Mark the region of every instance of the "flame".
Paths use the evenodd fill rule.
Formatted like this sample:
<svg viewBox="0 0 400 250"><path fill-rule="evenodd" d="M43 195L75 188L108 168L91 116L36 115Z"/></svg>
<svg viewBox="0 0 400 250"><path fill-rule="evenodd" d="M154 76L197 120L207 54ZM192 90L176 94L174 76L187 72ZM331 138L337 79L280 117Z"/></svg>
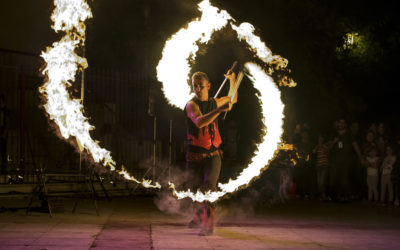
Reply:
<svg viewBox="0 0 400 250"><path fill-rule="evenodd" d="M46 63L45 67L42 72L46 77L45 83L39 88L39 92L47 99L44 107L49 116L50 120L53 120L58 127L62 137L68 139L74 136L78 145L92 156L94 162L102 164L104 167L108 167L112 170L116 170L114 161L111 156L111 152L99 146L99 142L92 139L89 132L94 129L83 113L83 105L80 99L71 98L67 90L75 80L75 76L79 70L83 70L88 66L86 58L79 56L76 52L77 49L84 46L85 40L85 20L92 17L91 11L87 3L83 0L54 0L55 8L51 17L54 24L52 27L56 32L62 31L66 33L58 42L54 42L52 46L47 48L41 55ZM126 179L134 181L141 184L146 187L159 188L160 184L156 183L151 186L151 181L145 180L139 181L124 170L117 172Z"/></svg>
<svg viewBox="0 0 400 250"><path fill-rule="evenodd" d="M293 144L280 143L282 144L278 145L278 149L281 150L294 150L294 148Z"/></svg>
<svg viewBox="0 0 400 250"><path fill-rule="evenodd" d="M202 15L200 19L196 19L188 24L186 28L182 28L167 41L163 50L162 57L157 67L158 80L162 82L164 95L170 104L182 109L192 96L188 84L190 69L190 63L194 61L198 47L197 42L205 44L211 39L211 34L221 29L229 23L234 31L238 33L238 39L246 41L250 49L255 53L257 57L265 63L268 68L267 73L256 63L247 62L245 66L249 73L248 76L259 91L258 97L262 112L264 127L262 142L257 147L257 151L249 164L235 180L230 179L228 183L218 183L219 191L202 193L199 189L197 192L176 190L174 183L169 183L173 193L179 200L188 197L197 202L209 201L214 202L223 196L249 184L251 180L259 175L273 158L277 149L281 142L284 106L280 97L280 91L270 76L275 70L284 69L287 65L287 60L277 55L273 55L271 51L260 38L254 35L254 27L248 23L243 23L238 26L234 24L235 20L225 11L212 6L208 0L204 0L198 5ZM294 81L286 77L285 80L287 84L295 85Z"/></svg>
<svg viewBox="0 0 400 250"><path fill-rule="evenodd" d="M157 67L157 76L159 81L163 83L163 92L169 103L173 106L183 109L188 101L193 97L190 87L187 83L189 79L189 74L191 69L190 62L194 60L197 52L199 48L196 42L207 43L210 39L213 32L221 29L226 26L231 17L226 11L220 11L215 7L211 6L208 0L205 0L199 4L199 8L202 13L201 19L198 18L188 24L187 28L182 28L169 39L166 43L162 53L162 58ZM176 87L177 83L180 83L178 88Z"/></svg>
<svg viewBox="0 0 400 250"><path fill-rule="evenodd" d="M288 60L278 55L273 55L272 52L265 44L261 39L261 38L254 34L255 28L249 23L245 22L237 26L231 22L232 29L236 31L238 35L238 39L246 41L250 48L257 56L260 59L267 64L268 75L270 75L276 71L274 70L281 70L287 68ZM295 87L297 84L294 80L285 75L279 79L279 85L282 86Z"/></svg>

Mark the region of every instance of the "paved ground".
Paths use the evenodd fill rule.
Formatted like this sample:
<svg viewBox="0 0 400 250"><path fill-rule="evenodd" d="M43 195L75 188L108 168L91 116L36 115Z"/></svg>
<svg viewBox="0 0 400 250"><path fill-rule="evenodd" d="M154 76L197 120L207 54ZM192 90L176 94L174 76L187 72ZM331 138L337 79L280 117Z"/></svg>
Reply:
<svg viewBox="0 0 400 250"><path fill-rule="evenodd" d="M153 198L145 197L132 197L128 198L114 198L112 202L103 201L99 202L100 216L97 216L90 201L81 201L75 214L71 213L73 200L63 200L65 211L61 213L55 213L52 219L44 212L32 212L26 216L23 209L14 210L7 209L0 212L0 249L192 249L319 249L400 249L400 209L367 205L358 203L346 204L325 203L308 201L296 202L285 205L279 205L250 212L246 207L231 201L225 203L219 210L219 221L214 235L205 237L197 236L198 229L190 229L186 226L188 219L184 216L173 216L160 212L153 203ZM27 206L26 200L1 198L0 205L7 208Z"/></svg>

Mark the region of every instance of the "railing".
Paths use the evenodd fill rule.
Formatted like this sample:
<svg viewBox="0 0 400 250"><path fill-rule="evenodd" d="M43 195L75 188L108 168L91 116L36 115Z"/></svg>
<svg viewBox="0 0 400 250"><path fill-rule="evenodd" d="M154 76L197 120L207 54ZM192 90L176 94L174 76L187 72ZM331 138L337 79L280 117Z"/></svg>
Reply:
<svg viewBox="0 0 400 250"><path fill-rule="evenodd" d="M35 182L34 173L38 170L43 170L49 172L56 172L75 171L79 169L79 154L76 149L55 135L56 128L47 118L44 110L40 108L42 101L37 88L44 82L39 70L43 63L38 54L0 49L0 91L6 95L7 107L10 111L10 117L7 152L8 156L8 170L17 171L24 177L25 182L31 183ZM147 114L150 88L156 84L154 80L139 74L116 70L88 68L85 72L85 115L90 118L90 123L96 127L92 135L94 139L99 140L101 145L111 151L112 155L118 166L122 164L131 172L140 177L146 171L139 165L153 157L153 118ZM163 133L168 133L169 120L158 119L160 132L156 145L156 159L159 160L168 158L168 151L169 141ZM182 155L183 146L183 140L179 141L173 140L173 147L172 158L174 163L177 155ZM79 78L73 87L80 91L80 83ZM0 183L7 182L6 177L0 179Z"/></svg>

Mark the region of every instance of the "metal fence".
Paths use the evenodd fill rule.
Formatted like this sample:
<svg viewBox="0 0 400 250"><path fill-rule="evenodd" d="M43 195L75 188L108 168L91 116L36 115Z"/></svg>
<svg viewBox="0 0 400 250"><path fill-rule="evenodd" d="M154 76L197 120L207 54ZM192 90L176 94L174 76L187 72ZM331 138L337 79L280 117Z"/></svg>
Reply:
<svg viewBox="0 0 400 250"><path fill-rule="evenodd" d="M20 169L21 173L30 176L38 169L43 169L48 172L75 172L80 170L80 157L75 148L55 135L57 128L51 125L40 105L42 103L38 88L44 81L39 70L43 63L39 55L35 54L0 49L0 92L5 93L7 106L10 113L10 121L7 152L8 156L8 170L15 170ZM153 157L153 118L148 115L148 108L150 89L156 83L147 77L136 73L105 69L94 69L90 68L85 71L85 88L84 92L85 115L90 118L90 123L96 127L92 134L95 139L100 141L100 145L112 151L112 155L119 165L123 164L131 172L138 176L144 173L147 161ZM156 157L159 161L168 159L168 151L169 141L165 141L165 137L156 140ZM181 156L184 149L183 142L172 140L172 162ZM169 123L168 121L160 121L160 127L164 130ZM79 78L73 87L80 91ZM27 176L28 180L33 178Z"/></svg>

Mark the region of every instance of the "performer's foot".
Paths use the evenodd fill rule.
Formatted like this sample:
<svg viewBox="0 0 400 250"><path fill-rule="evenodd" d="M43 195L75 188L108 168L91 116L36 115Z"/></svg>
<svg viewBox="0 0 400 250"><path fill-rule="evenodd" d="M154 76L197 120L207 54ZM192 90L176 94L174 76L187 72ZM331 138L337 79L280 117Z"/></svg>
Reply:
<svg viewBox="0 0 400 250"><path fill-rule="evenodd" d="M193 220L190 221L188 225L189 228L199 228L201 223L200 222L193 219Z"/></svg>
<svg viewBox="0 0 400 250"><path fill-rule="evenodd" d="M209 229L202 228L199 233L199 236L209 236L213 234L213 230Z"/></svg>
<svg viewBox="0 0 400 250"><path fill-rule="evenodd" d="M216 212L215 208L209 207L207 213L208 217L203 226L202 232L200 232L206 235L204 236L208 235L212 235L214 230L215 210Z"/></svg>
<svg viewBox="0 0 400 250"><path fill-rule="evenodd" d="M202 224L202 214L198 212L194 214L192 220L189 222L188 227L191 228L199 228Z"/></svg>

